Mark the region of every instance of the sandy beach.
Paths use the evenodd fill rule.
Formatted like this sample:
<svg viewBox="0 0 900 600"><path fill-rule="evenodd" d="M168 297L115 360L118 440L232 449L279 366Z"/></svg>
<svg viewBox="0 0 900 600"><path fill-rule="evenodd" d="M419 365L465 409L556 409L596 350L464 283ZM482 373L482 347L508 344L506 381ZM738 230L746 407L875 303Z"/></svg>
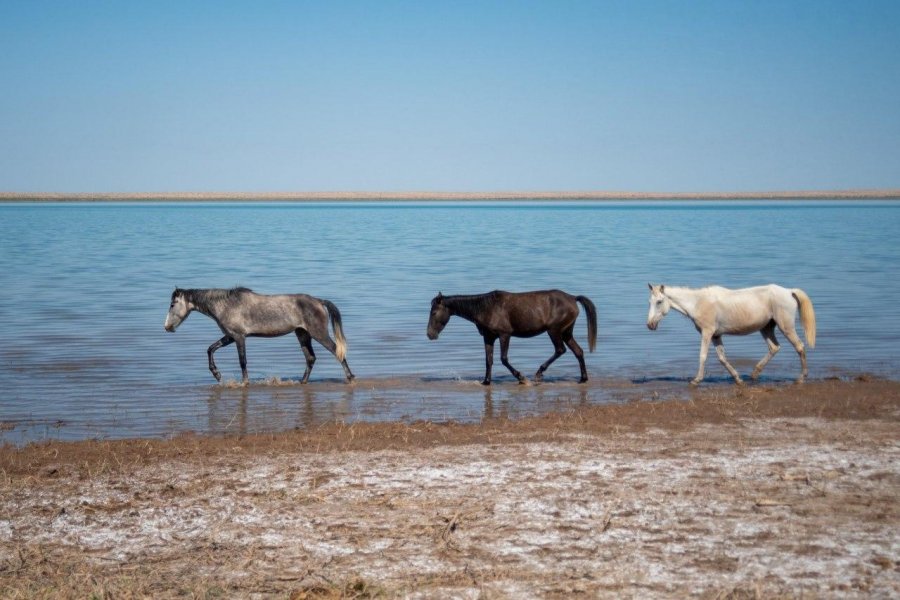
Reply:
<svg viewBox="0 0 900 600"><path fill-rule="evenodd" d="M583 597L896 597L900 592L900 383L863 379L855 381L820 381L801 386L756 386L740 390L721 384L700 389L687 401L641 401L518 420L495 419L476 424L329 423L308 431L245 437L184 436L168 440L55 442L0 449L0 586L4 597L284 597L288 598L449 597L476 598Z"/></svg>

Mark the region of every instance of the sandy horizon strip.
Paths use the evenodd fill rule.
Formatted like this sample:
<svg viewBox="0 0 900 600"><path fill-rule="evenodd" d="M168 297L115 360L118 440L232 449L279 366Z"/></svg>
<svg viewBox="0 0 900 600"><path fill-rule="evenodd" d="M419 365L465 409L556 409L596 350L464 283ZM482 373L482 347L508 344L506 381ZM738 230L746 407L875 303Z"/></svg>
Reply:
<svg viewBox="0 0 900 600"><path fill-rule="evenodd" d="M900 199L900 189L853 189L849 190L817 190L730 192L644 192L622 191L445 191L355 191L255 192L186 192L182 191L152 192L20 192L12 191L0 192L0 202L30 201L35 202L127 202L228 201L309 202L332 201L460 201L585 200L773 200L843 200L852 199L883 200Z"/></svg>

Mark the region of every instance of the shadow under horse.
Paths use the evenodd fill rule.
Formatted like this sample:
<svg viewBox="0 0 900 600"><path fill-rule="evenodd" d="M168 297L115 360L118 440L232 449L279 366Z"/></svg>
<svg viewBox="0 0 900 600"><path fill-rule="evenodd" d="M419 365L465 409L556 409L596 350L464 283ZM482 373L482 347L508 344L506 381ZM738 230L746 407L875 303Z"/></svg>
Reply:
<svg viewBox="0 0 900 600"><path fill-rule="evenodd" d="M508 362L508 352L511 337L532 337L547 332L554 346L554 354L540 366L534 376L535 381L540 382L546 369L569 348L577 358L581 370L580 384L588 380L583 351L574 338L574 326L579 313L578 302L584 307L587 317L588 341L589 349L592 353L596 347L597 327L596 307L586 296L574 296L559 290L547 290L516 293L497 290L485 294L444 296L441 292L432 300L427 335L429 339L436 340L452 316L459 316L474 323L484 340L485 352L485 370L484 385L490 385L495 341L500 339L501 363L522 383L527 383L527 378Z"/></svg>

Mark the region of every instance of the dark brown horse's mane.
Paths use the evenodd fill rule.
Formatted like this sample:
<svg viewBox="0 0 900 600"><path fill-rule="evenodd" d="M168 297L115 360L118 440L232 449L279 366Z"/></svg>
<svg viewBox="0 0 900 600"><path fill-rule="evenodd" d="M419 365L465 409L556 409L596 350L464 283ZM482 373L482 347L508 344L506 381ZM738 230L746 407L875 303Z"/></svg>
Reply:
<svg viewBox="0 0 900 600"><path fill-rule="evenodd" d="M496 290L485 294L467 295L457 295L443 296L442 301L452 312L466 314L478 314L495 303L498 292Z"/></svg>

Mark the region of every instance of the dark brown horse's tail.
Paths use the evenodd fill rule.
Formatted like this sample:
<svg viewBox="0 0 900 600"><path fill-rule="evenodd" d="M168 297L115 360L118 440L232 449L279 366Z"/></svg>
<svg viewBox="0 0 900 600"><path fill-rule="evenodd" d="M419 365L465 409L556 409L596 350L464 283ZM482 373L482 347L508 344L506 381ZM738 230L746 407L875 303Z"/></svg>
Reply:
<svg viewBox="0 0 900 600"><path fill-rule="evenodd" d="M342 329L342 320L340 312L336 306L331 302L327 300L322 300L323 305L325 306L329 314L334 334L336 348L335 355L338 361L343 361L346 355L347 344Z"/></svg>
<svg viewBox="0 0 900 600"><path fill-rule="evenodd" d="M595 306L589 298L580 295L575 298L584 307L587 318L588 332L588 345L591 352L595 351L597 335L597 315Z"/></svg>

